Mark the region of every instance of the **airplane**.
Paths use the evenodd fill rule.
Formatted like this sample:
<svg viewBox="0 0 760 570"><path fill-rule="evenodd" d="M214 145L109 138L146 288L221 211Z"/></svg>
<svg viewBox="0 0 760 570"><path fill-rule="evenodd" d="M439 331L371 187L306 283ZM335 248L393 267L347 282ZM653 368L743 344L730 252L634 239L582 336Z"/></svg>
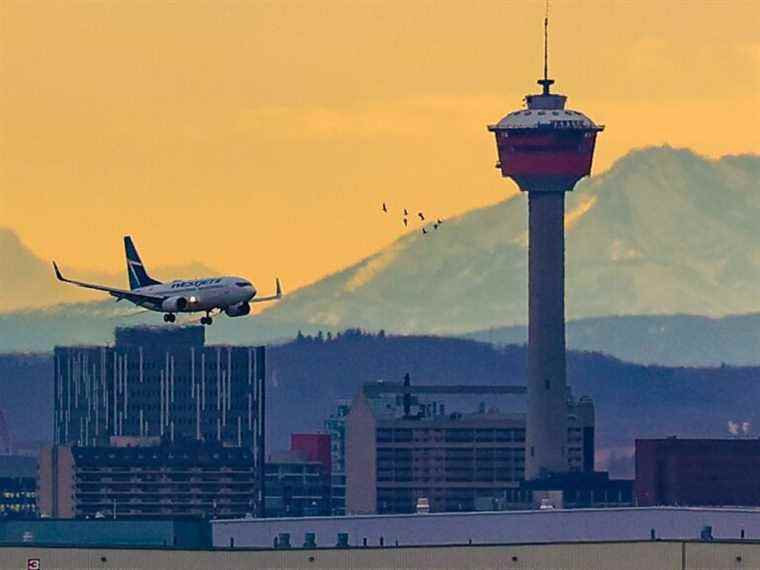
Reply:
<svg viewBox="0 0 760 570"><path fill-rule="evenodd" d="M124 299L149 310L164 313L164 322L171 323L175 322L177 313L206 312L199 322L204 325L211 325L213 321L210 313L216 309L230 317L246 316L250 313L252 303L274 301L282 298L282 290L280 282L276 277L276 293L271 296L255 298L257 291L250 281L240 277L230 276L188 280L176 280L166 283L155 280L148 275L130 236L124 236L124 242L130 290L126 290L78 281L65 278L54 260L53 265L57 279L63 282L86 288L107 292L118 301Z"/></svg>

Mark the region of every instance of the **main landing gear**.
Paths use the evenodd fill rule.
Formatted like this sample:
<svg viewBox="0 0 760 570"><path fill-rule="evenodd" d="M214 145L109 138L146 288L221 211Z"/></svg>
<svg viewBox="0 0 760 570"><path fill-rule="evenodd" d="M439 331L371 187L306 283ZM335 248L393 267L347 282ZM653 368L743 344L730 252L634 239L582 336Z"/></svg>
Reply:
<svg viewBox="0 0 760 570"><path fill-rule="evenodd" d="M201 317L200 322L203 325L211 325L213 322L213 320L209 313L204 317Z"/></svg>
<svg viewBox="0 0 760 570"><path fill-rule="evenodd" d="M164 322L169 323L174 323L176 319L176 315L175 315L171 313L163 314L163 318Z"/></svg>

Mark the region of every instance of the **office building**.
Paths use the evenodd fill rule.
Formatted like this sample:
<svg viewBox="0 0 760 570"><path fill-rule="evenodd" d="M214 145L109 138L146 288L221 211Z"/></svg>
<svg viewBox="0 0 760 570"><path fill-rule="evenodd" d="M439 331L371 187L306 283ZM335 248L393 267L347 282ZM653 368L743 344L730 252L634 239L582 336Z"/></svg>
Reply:
<svg viewBox="0 0 760 570"><path fill-rule="evenodd" d="M55 365L54 400L54 443L62 446L93 447L108 446L111 437L158 437L163 441L174 443L192 441L231 445L257 450L263 460L265 347L204 346L204 326L183 327L137 327L116 329L114 346L90 347L56 347L54 354Z"/></svg>
<svg viewBox="0 0 760 570"><path fill-rule="evenodd" d="M347 418L347 475L346 506L348 514L391 513L408 513L416 511L420 499L427 502L432 512L494 510L531 506L536 490L524 488L526 457L526 421L524 413L500 411L482 400L473 411L447 410L444 403L425 399L425 395L450 396L461 405L469 397L495 399L499 396L525 394L523 386L412 386L407 379L404 384L387 382L366 384L353 402ZM565 404L566 422L567 471L575 473L593 473L594 419L593 403L587 397L577 401L570 399Z"/></svg>
<svg viewBox="0 0 760 570"><path fill-rule="evenodd" d="M636 471L635 486L636 499L639 506L669 505L688 506L760 506L760 485L757 478L760 473L760 441L756 439L682 439L673 437L661 439L637 439L635 454Z"/></svg>
<svg viewBox="0 0 760 570"><path fill-rule="evenodd" d="M346 486L346 418L350 410L350 400L338 400L336 410L325 422L325 429L330 437L331 451L331 511L333 515L340 516L346 514L345 500Z"/></svg>
<svg viewBox="0 0 760 570"><path fill-rule="evenodd" d="M330 445L330 437L326 434L292 434L290 450L272 453L266 465L265 494L266 505L265 512L267 517L300 516L326 516L331 514L330 495L331 468Z"/></svg>
<svg viewBox="0 0 760 570"><path fill-rule="evenodd" d="M253 449L243 447L224 447L220 445L194 442L183 445L160 445L158 438L113 438L109 447L57 446L43 450L39 460L39 506L42 515L57 518L236 518L255 515L258 509L259 485Z"/></svg>

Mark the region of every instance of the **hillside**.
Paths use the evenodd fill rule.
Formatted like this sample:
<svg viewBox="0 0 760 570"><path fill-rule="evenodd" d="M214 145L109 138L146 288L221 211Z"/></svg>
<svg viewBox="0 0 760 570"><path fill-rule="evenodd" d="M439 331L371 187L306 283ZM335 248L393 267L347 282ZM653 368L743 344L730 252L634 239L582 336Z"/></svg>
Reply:
<svg viewBox="0 0 760 570"><path fill-rule="evenodd" d="M4 262L0 266L0 283L2 290L0 297L0 314L21 307L37 309L65 303L102 299L102 294L80 288L63 286L55 280L50 262L39 258L22 242L16 233L9 229L0 227L0 259ZM126 272L115 274L70 268L63 264L62 268L66 273L70 273L78 279L85 281L100 283L116 287L126 287ZM200 263L190 263L182 265L156 268L155 273L158 278L180 275L190 278L213 274L213 270ZM115 249L123 255L123 250L119 248L119 244L115 244Z"/></svg>
<svg viewBox="0 0 760 570"><path fill-rule="evenodd" d="M628 316L580 319L568 322L567 329L568 347L580 351L598 351L632 363L674 366L720 366L726 364L745 366L760 363L760 314L748 314L715 318L687 315ZM519 325L510 327L499 327L467 334L462 337L500 345L527 343L527 326Z"/></svg>
<svg viewBox="0 0 760 570"><path fill-rule="evenodd" d="M597 316L680 313L713 316L753 312L758 309L757 286L760 282L760 232L756 229L760 213L760 157L727 157L717 161L706 160L689 151L661 147L632 152L601 175L581 182L567 200L567 308L569 319ZM449 221L432 235L410 234L382 252L296 293L261 316L264 323L309 323L335 327L356 326L405 332L455 333L501 325L526 323L527 313L526 199L519 196Z"/></svg>
<svg viewBox="0 0 760 570"><path fill-rule="evenodd" d="M755 223L760 217L760 196L756 192L760 176L760 156L733 156L711 161L689 151L660 147L631 152L605 173L583 181L567 200L567 309L569 319L622 315L655 315L678 314L714 317L758 311L757 286L760 281L760 235ZM209 336L215 341L258 342L294 336L297 331L335 330L350 327L406 333L460 334L490 328L525 324L527 317L526 199L521 195L447 221L426 237L417 232L405 235L389 247L344 270L295 292L254 318L217 320ZM47 350L57 342L102 342L109 338L114 324L124 321L125 309L110 301L95 304L61 305L44 310L20 311L0 316L0 350ZM627 352L592 342L582 346L626 357ZM754 340L737 357L741 362L756 361ZM131 317L136 322L159 322L159 315ZM625 328L619 332L622 347L634 339ZM716 361L732 361L728 344L726 356L717 350Z"/></svg>
<svg viewBox="0 0 760 570"><path fill-rule="evenodd" d="M412 336L408 337L374 336L349 331L331 339L305 338L269 348L267 384L270 446L284 449L291 432L321 429L324 419L334 410L336 399L353 398L363 382L400 379L408 371L416 384L524 384L525 348L512 346L497 349L489 345L467 340ZM634 365L596 353L570 352L568 360L568 379L576 396L591 395L597 404L598 460L600 466L610 466L618 474L630 475L633 438L647 436L728 436L728 421L746 421L760 427L760 415L756 403L760 397L760 368L738 368L730 367L697 369ZM0 356L0 401L16 438L29 440L49 437L52 405L52 359L48 356L6 356Z"/></svg>

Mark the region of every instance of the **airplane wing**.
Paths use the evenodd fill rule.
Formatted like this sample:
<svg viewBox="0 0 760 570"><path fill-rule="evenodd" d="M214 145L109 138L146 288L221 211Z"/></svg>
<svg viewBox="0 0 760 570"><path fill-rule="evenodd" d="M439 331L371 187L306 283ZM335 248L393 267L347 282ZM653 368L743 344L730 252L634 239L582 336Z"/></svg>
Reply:
<svg viewBox="0 0 760 570"><path fill-rule="evenodd" d="M282 298L282 289L281 284L278 278L276 278L276 292L273 296L254 298L249 301L249 303L265 302L267 301L278 300Z"/></svg>
<svg viewBox="0 0 760 570"><path fill-rule="evenodd" d="M56 263L53 262L55 273L58 280L82 287L106 292L120 300L125 299L135 303L140 303L161 304L165 297L135 293L131 291L114 288L72 280L64 277L61 273Z"/></svg>

